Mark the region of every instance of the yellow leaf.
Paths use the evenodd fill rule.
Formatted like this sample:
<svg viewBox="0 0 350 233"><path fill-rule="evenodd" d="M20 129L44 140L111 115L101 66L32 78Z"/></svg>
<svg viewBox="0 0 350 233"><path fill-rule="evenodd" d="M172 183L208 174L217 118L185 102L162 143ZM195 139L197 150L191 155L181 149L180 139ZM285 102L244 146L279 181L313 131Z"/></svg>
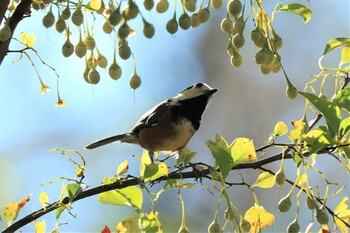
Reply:
<svg viewBox="0 0 350 233"><path fill-rule="evenodd" d="M18 205L18 202L11 202L4 207L3 212L5 218L7 223L7 226L11 225L11 224L17 217L20 209Z"/></svg>
<svg viewBox="0 0 350 233"><path fill-rule="evenodd" d="M334 211L335 214L344 221L348 223L350 223L350 210L348 210L348 206L346 202L348 201L348 197L343 197L341 201L338 204ZM348 232L348 228L342 221L337 218L335 218L335 222L339 228L340 228L343 233L347 233Z"/></svg>
<svg viewBox="0 0 350 233"><path fill-rule="evenodd" d="M274 215L266 211L263 206L256 205L252 207L245 213L244 219L245 219L250 222L251 226L251 232L258 232L262 229L271 226L274 222Z"/></svg>
<svg viewBox="0 0 350 233"><path fill-rule="evenodd" d="M301 186L302 184L307 183L308 179L308 178L307 174L301 174L296 178L298 179L298 183L297 184Z"/></svg>
<svg viewBox="0 0 350 233"><path fill-rule="evenodd" d="M27 34L23 32L20 34L20 38L21 42L29 47L33 47L35 43L36 39L34 33Z"/></svg>
<svg viewBox="0 0 350 233"><path fill-rule="evenodd" d="M124 174L128 171L128 166L129 168L128 163L128 161L126 160L122 162L118 167L116 175L117 176Z"/></svg>
<svg viewBox="0 0 350 233"><path fill-rule="evenodd" d="M235 164L237 164L245 162L252 162L257 160L255 149L254 145L253 140L246 138L236 138L232 144L230 146L231 157L232 157Z"/></svg>
<svg viewBox="0 0 350 233"><path fill-rule="evenodd" d="M124 233L128 231L129 229L129 232L136 232L137 230L138 223L139 217L137 216L133 216L126 219L121 222L118 223L116 227L116 232L120 233Z"/></svg>
<svg viewBox="0 0 350 233"><path fill-rule="evenodd" d="M274 175L268 172L262 172L258 177L254 184L251 186L254 187L269 188L273 187L275 183Z"/></svg>
<svg viewBox="0 0 350 233"><path fill-rule="evenodd" d="M46 208L47 203L48 205L49 199L48 194L45 192L41 192L39 197L39 201L41 205L42 205L45 210Z"/></svg>
<svg viewBox="0 0 350 233"><path fill-rule="evenodd" d="M304 132L305 126L306 128L306 123L300 120L292 122L292 124L295 129L290 131L290 135L289 138L294 142L295 142L299 139L300 139L302 135Z"/></svg>
<svg viewBox="0 0 350 233"><path fill-rule="evenodd" d="M45 233L46 227L45 219L44 221L43 219L40 223L38 220L34 220L35 233Z"/></svg>
<svg viewBox="0 0 350 233"><path fill-rule="evenodd" d="M99 10L101 8L102 4L102 0L91 0L89 4L90 8L94 10Z"/></svg>
<svg viewBox="0 0 350 233"><path fill-rule="evenodd" d="M277 137L285 135L288 131L288 127L284 122L280 121L281 122L278 122L275 126L273 134Z"/></svg>
<svg viewBox="0 0 350 233"><path fill-rule="evenodd" d="M75 171L76 177L83 177L84 176L85 166L83 165L79 165L81 166L77 167Z"/></svg>

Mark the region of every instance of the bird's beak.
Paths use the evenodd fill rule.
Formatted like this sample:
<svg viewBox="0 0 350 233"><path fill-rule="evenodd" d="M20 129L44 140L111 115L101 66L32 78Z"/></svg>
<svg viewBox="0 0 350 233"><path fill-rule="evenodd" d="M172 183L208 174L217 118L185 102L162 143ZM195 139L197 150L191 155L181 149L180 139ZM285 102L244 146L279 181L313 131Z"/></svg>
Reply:
<svg viewBox="0 0 350 233"><path fill-rule="evenodd" d="M214 93L218 91L218 89L214 88L209 90L208 91L208 95L210 95L210 96L214 94Z"/></svg>

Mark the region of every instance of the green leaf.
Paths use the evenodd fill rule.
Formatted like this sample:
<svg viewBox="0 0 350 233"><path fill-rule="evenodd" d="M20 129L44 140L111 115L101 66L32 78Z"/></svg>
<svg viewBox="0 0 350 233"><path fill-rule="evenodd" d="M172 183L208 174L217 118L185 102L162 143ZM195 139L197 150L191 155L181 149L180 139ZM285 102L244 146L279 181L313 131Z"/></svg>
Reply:
<svg viewBox="0 0 350 233"><path fill-rule="evenodd" d="M328 145L330 144L330 143L325 136L324 137L325 132L319 129L317 129L309 132L305 135L302 136L303 140L307 143L310 148L309 153L311 154L316 153L320 150L324 148Z"/></svg>
<svg viewBox="0 0 350 233"><path fill-rule="evenodd" d="M323 56L337 48L345 45L346 46L350 45L350 38L347 38L343 37L341 38L334 38L328 41L326 45L325 49L323 53Z"/></svg>
<svg viewBox="0 0 350 233"><path fill-rule="evenodd" d="M66 187L66 191L68 194L69 201L72 202L73 200L82 190L80 185L75 183L76 184L68 184Z"/></svg>
<svg viewBox="0 0 350 233"><path fill-rule="evenodd" d="M139 188L134 186L130 186L122 189L118 189L106 192L99 194L98 199L101 203L108 204L110 204L120 206L130 206L134 208L139 212L142 207L143 200L143 196L142 192Z"/></svg>
<svg viewBox="0 0 350 233"><path fill-rule="evenodd" d="M347 87L342 90L338 92L335 98L336 104L337 104L341 107L350 112L350 87Z"/></svg>
<svg viewBox="0 0 350 233"><path fill-rule="evenodd" d="M253 187L270 188L274 186L275 182L275 180L274 175L268 172L262 172L258 177L254 184L251 186Z"/></svg>
<svg viewBox="0 0 350 233"><path fill-rule="evenodd" d="M146 165L145 164L145 168L143 176L144 182L147 182L155 180L163 176L167 176L168 174L168 168L164 162L161 162L157 164L153 163Z"/></svg>
<svg viewBox="0 0 350 233"><path fill-rule="evenodd" d="M168 180L167 180L163 187L156 195L155 200L157 200L159 198L160 194L169 189L180 188L195 188L195 184L189 183L185 183L183 184L178 181L174 179L170 179Z"/></svg>
<svg viewBox="0 0 350 233"><path fill-rule="evenodd" d="M210 150L215 160L217 166L219 166L220 171L222 174L224 181L234 165L234 162L228 149L229 148L223 148L221 147L217 144L209 140L206 143Z"/></svg>
<svg viewBox="0 0 350 233"><path fill-rule="evenodd" d="M153 212L153 211L148 214L144 213L143 213L139 219L139 228L140 232L147 233L161 233L162 231L161 224L158 218L158 212Z"/></svg>
<svg viewBox="0 0 350 233"><path fill-rule="evenodd" d="M292 153L292 157L294 162L297 167L299 167L302 161L301 157L296 153L293 151Z"/></svg>
<svg viewBox="0 0 350 233"><path fill-rule="evenodd" d="M323 115L325 117L327 126L330 134L332 138L336 135L337 135L339 129L341 116L340 115L340 111L339 107L334 104L334 103L326 101L320 98L313 94L305 92L298 92L310 101Z"/></svg>
<svg viewBox="0 0 350 233"><path fill-rule="evenodd" d="M342 49L341 56L341 60L340 65L342 65L346 63L350 63L350 46L349 44L347 45Z"/></svg>
<svg viewBox="0 0 350 233"><path fill-rule="evenodd" d="M252 162L257 160L257 158L254 145L253 140L246 138L236 138L229 148L231 153L231 156L233 160L235 165L246 162Z"/></svg>
<svg viewBox="0 0 350 233"><path fill-rule="evenodd" d="M312 16L312 12L309 8L304 5L296 3L292 3L281 7L275 10L277 12L287 12L299 15L303 17L304 19L304 23L306 23L310 20Z"/></svg>
<svg viewBox="0 0 350 233"><path fill-rule="evenodd" d="M342 138L348 131L349 133L350 127L350 117L349 117L345 119L341 122L340 126L339 135Z"/></svg>
<svg viewBox="0 0 350 233"><path fill-rule="evenodd" d="M181 163L186 164L187 164L195 157L197 153L192 151L187 147L186 147L182 149L177 160L177 164Z"/></svg>

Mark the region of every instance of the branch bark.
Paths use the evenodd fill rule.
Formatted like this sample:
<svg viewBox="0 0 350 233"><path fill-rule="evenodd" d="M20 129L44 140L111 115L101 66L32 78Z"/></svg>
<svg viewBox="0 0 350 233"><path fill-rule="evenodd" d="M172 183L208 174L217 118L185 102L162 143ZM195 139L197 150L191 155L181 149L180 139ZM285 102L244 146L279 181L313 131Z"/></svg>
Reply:
<svg viewBox="0 0 350 233"><path fill-rule="evenodd" d="M18 5L15 10L11 17L7 20L9 20L9 26L11 30L11 35L8 40L4 41L0 41L0 66L8 52L10 43L14 33L18 24L24 17L26 13L30 10L30 6L32 2L32 0L22 0ZM0 24L3 17L6 12L9 0L1 0L1 1L6 3L3 5L1 3L0 14ZM3 7L3 6L5 6L7 7Z"/></svg>
<svg viewBox="0 0 350 233"><path fill-rule="evenodd" d="M1 232L4 233L9 233L14 232L18 230L22 227L47 214L57 209L63 205L69 203L68 197L66 197L61 201L57 201L49 205L34 212L26 216L14 223ZM75 202L79 200L105 192L117 189L121 189L126 187L138 185L142 184L142 181L140 179L133 177L128 178L114 183L98 186L81 192L74 198L72 202ZM240 164L232 168L232 170L249 169L262 169L264 170L263 166L280 160L282 159L282 153L279 153L264 159L254 162ZM168 176L163 176L153 182L165 181L171 179L194 179L198 178L198 173L194 171L183 172L179 169L168 174ZM211 168L207 164L199 163L200 165L204 165L209 167L207 169L201 170L201 175L206 178L211 174ZM292 158L291 154L286 151L285 150L284 159L290 159ZM320 154L328 153L332 148L326 148L322 150L321 149ZM332 216L337 217L331 209L327 207L327 209ZM346 226L350 229L350 225L343 221Z"/></svg>

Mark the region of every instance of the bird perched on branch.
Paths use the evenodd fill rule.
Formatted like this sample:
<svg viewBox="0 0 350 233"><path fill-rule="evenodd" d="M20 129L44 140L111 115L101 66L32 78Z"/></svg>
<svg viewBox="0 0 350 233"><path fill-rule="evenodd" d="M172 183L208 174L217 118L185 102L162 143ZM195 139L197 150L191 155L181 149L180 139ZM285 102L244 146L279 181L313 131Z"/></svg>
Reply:
<svg viewBox="0 0 350 233"><path fill-rule="evenodd" d="M160 103L145 113L138 121L132 130L127 133L111 136L98 140L86 146L85 149L93 149L114 142L123 142L137 144L148 151L153 163L153 155L155 151L160 151L177 152L186 146L188 142L199 128L202 115L212 96L217 90L204 83L197 83L187 88L177 95Z"/></svg>

